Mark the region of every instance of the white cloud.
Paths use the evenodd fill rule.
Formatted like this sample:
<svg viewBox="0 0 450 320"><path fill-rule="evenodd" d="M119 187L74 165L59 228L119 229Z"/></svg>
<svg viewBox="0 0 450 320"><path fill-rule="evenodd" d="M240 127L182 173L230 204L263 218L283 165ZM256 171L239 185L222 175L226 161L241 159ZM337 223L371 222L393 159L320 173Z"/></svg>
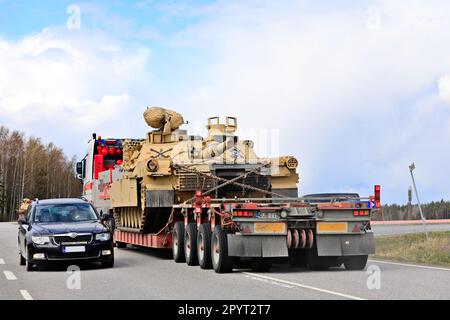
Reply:
<svg viewBox="0 0 450 320"><path fill-rule="evenodd" d="M78 153L86 147L78 142L80 138L87 139L92 131L105 129L105 134L112 133L118 134L130 128L127 118L134 101L131 96L135 90L149 84L150 75L148 72L149 50L139 46L129 46L103 33L90 31L72 33L65 29L51 28L28 36L16 42L0 40L0 123L33 134L43 135L50 140L55 139L64 146L69 154ZM117 130L122 120L122 131ZM71 150L66 145L77 146ZM110 127L111 123L115 124L114 129Z"/></svg>
<svg viewBox="0 0 450 320"><path fill-rule="evenodd" d="M439 81L439 94L442 99L449 103L450 103L450 76L448 75L441 77Z"/></svg>

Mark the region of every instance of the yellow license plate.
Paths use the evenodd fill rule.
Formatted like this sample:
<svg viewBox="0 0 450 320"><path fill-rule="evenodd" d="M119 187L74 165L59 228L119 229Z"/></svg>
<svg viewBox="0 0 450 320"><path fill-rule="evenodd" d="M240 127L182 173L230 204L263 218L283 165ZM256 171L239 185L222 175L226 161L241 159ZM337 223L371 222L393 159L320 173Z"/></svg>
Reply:
<svg viewBox="0 0 450 320"><path fill-rule="evenodd" d="M317 225L317 229L318 233L328 233L343 232L347 232L348 230L348 226L347 222L319 222Z"/></svg>
<svg viewBox="0 0 450 320"><path fill-rule="evenodd" d="M286 231L286 224L284 223L255 223L255 233L262 233L279 234L277 233L284 234Z"/></svg>

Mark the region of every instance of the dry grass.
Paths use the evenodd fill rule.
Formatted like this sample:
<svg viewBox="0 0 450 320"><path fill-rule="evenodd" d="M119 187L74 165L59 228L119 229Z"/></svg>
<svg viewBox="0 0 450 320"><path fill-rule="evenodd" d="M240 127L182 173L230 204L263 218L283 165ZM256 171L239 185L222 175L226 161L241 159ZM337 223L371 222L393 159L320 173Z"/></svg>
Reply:
<svg viewBox="0 0 450 320"><path fill-rule="evenodd" d="M375 258L409 262L429 264L445 266L450 266L450 232L430 232L428 241L425 240L425 234L412 234L393 236L385 236L376 238L376 251Z"/></svg>

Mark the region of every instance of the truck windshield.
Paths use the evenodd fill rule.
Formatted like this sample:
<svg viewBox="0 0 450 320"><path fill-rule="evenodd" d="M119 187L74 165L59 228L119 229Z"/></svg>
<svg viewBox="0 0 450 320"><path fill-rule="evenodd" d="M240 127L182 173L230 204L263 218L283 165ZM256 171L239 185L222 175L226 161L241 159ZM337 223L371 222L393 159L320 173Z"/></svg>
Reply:
<svg viewBox="0 0 450 320"><path fill-rule="evenodd" d="M70 222L78 222L98 220L96 213L90 205L86 203L87 204L63 204L45 205L41 205L37 206L34 216L34 222L39 223L50 223L61 222L65 223Z"/></svg>

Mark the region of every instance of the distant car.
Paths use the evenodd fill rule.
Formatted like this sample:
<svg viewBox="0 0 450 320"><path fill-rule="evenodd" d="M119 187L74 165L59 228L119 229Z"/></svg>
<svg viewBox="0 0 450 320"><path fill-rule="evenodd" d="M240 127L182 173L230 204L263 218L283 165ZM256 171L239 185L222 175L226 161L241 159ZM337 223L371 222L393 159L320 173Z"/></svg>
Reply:
<svg viewBox="0 0 450 320"><path fill-rule="evenodd" d="M72 262L83 261L101 262L102 267L112 268L114 264L113 235L112 231L106 222L112 218L109 214L105 214L101 217L90 203L82 199L51 199L33 201L29 207L25 219L19 219L19 229L18 236L20 265L26 265L27 271L35 270L38 265L60 261Z"/></svg>

